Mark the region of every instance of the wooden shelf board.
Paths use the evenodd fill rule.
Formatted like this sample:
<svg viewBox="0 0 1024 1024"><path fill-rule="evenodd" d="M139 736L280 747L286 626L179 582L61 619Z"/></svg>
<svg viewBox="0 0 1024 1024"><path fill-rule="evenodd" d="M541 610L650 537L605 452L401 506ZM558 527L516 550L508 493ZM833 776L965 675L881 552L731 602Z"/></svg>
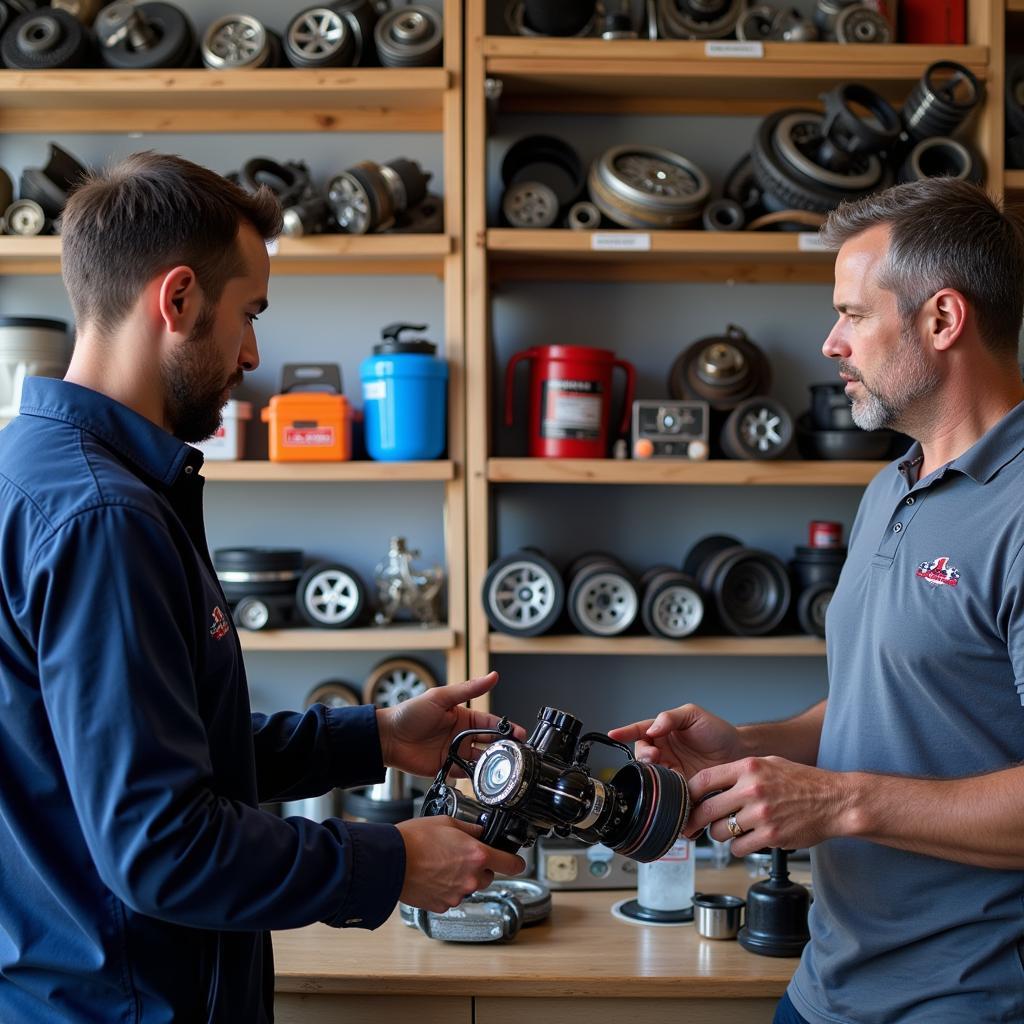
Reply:
<svg viewBox="0 0 1024 1024"><path fill-rule="evenodd" d="M202 69L173 69L153 71L79 70L37 71L0 71L0 132L94 132L121 131L157 132L248 131L437 131L441 129L443 97L451 79L445 68L375 69L329 69L259 69L218 72Z"/></svg>
<svg viewBox="0 0 1024 1024"><path fill-rule="evenodd" d="M1006 170L1004 173L1004 184L1006 192L1024 192L1024 170ZM1024 6L1021 11L1024 12Z"/></svg>
<svg viewBox="0 0 1024 1024"><path fill-rule="evenodd" d="M394 627L364 628L342 630L296 629L254 632L240 629L238 633L243 651L252 652L303 652L431 650L444 651L454 648L456 643L455 631L447 627L422 628L415 626L398 626Z"/></svg>
<svg viewBox="0 0 1024 1024"><path fill-rule="evenodd" d="M445 259L452 250L452 238L446 235L385 234L362 236L338 234L298 239L281 238L271 261L274 274L310 274L395 275L404 273L443 276ZM0 274L60 274L60 238L55 236L19 237L3 235L0 239Z"/></svg>
<svg viewBox="0 0 1024 1024"><path fill-rule="evenodd" d="M668 485L769 486L865 486L887 463L880 461L753 461L711 460L703 462L656 460L648 462L629 460L514 458L493 458L488 461L488 480L494 483Z"/></svg>
<svg viewBox="0 0 1024 1024"><path fill-rule="evenodd" d="M648 656L725 656L790 657L825 656L825 642L809 636L735 637L695 637L675 641L646 636L625 636L610 638L576 635L558 635L524 638L493 632L489 637L489 650L493 654Z"/></svg>
<svg viewBox="0 0 1024 1024"><path fill-rule="evenodd" d="M1007 0L1006 5L1006 9L1007 13L1017 14L1018 13L1024 13L1024 0Z"/></svg>
<svg viewBox="0 0 1024 1024"><path fill-rule="evenodd" d="M455 466L451 460L413 462L377 462L373 461L292 463L255 460L229 461L207 460L203 466L202 475L211 482L255 483L283 483L316 482L346 483L355 482L391 482L395 483L449 481L455 478Z"/></svg>

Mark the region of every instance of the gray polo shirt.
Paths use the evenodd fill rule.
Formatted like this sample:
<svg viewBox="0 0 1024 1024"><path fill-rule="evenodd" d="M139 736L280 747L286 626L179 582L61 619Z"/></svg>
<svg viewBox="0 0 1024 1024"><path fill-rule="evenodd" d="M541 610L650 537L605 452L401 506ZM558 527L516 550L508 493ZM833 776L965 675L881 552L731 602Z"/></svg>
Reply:
<svg viewBox="0 0 1024 1024"><path fill-rule="evenodd" d="M850 536L849 554L827 617L829 696L818 761L823 769L937 778L968 777L1024 762L1024 402L957 459L917 482L921 450L915 443L903 461L886 467L867 487ZM857 839L831 839L812 851L815 898L811 913L811 939L788 991L797 1010L813 1024L976 1024L1024 1021L1024 872L980 868L908 852Z"/></svg>

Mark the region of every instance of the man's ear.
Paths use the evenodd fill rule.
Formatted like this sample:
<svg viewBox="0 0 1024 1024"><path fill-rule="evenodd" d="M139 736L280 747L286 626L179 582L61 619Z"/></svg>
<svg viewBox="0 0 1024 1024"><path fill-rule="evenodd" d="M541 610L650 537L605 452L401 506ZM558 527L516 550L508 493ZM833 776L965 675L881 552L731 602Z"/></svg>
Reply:
<svg viewBox="0 0 1024 1024"><path fill-rule="evenodd" d="M928 319L928 326L931 343L935 351L947 351L954 345L964 332L969 314L969 304L963 294L955 289L947 288L939 291L929 300Z"/></svg>
<svg viewBox="0 0 1024 1024"><path fill-rule="evenodd" d="M202 297L194 271L190 267L182 265L169 270L160 281L157 295L158 307L158 314L168 332L174 334L188 334L196 320L202 303Z"/></svg>

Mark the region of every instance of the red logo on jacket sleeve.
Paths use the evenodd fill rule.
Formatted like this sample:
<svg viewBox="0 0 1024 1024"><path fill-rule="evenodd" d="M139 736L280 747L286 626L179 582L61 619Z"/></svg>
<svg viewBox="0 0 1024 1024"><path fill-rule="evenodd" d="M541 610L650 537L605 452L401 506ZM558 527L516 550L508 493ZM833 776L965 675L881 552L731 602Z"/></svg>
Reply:
<svg viewBox="0 0 1024 1024"><path fill-rule="evenodd" d="M227 635L230 629L229 621L220 607L216 606L212 613L212 624L209 631L211 637L216 640L221 640Z"/></svg>

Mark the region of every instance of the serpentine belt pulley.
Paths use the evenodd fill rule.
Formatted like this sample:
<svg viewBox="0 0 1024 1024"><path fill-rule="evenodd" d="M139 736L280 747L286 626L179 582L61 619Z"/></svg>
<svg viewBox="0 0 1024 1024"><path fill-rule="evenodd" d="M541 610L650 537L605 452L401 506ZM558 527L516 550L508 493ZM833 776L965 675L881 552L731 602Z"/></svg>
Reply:
<svg viewBox="0 0 1024 1024"><path fill-rule="evenodd" d="M702 338L692 344L674 361L670 370L668 384L671 397L679 399L696 399L707 401L714 410L729 411L746 398L766 392L769 388L771 377L770 365L764 352L738 326L728 325L725 335Z"/></svg>
<svg viewBox="0 0 1024 1024"><path fill-rule="evenodd" d="M704 603L695 580L690 576L668 566L655 566L645 572L640 581L642 595L640 613L641 621L648 634L669 639L681 639L694 633L700 626L704 617Z"/></svg>
<svg viewBox="0 0 1024 1024"><path fill-rule="evenodd" d="M564 607L565 595L562 578L553 564L538 552L525 549L497 559L489 566L482 588L482 599L485 613L492 627L501 632L521 636L536 636L546 632L555 625Z"/></svg>
<svg viewBox="0 0 1024 1024"><path fill-rule="evenodd" d="M601 553L595 553L578 557L566 570L566 607L571 622L580 633L597 636L616 636L626 631L636 619L639 609L639 600L636 587L627 569L615 557Z"/></svg>
<svg viewBox="0 0 1024 1024"><path fill-rule="evenodd" d="M186 14L176 6L163 2L134 3L129 0L120 0L101 9L96 18L95 29L100 45L100 57L108 67L127 70L184 67L190 63L195 46L195 32Z"/></svg>
<svg viewBox="0 0 1024 1024"><path fill-rule="evenodd" d="M405 158L397 158L380 165L370 161L360 162L333 178L327 186L327 198L339 227L344 231L355 234L363 234L384 230L393 225L398 217L424 200L431 173L423 171L419 164Z"/></svg>
<svg viewBox="0 0 1024 1024"><path fill-rule="evenodd" d="M893 41L892 26L884 16L863 4L853 4L843 8L836 17L834 24L834 30L836 41L843 44L886 44Z"/></svg>
<svg viewBox="0 0 1024 1024"><path fill-rule="evenodd" d="M713 39L727 37L733 33L739 18L746 6L746 0L657 0L657 24L660 37L673 39Z"/></svg>
<svg viewBox="0 0 1024 1024"><path fill-rule="evenodd" d="M412 4L391 11L381 17L376 26L374 35L378 57L382 65L388 67L439 66L443 63L443 20L439 12L425 5Z"/></svg>
<svg viewBox="0 0 1024 1024"><path fill-rule="evenodd" d="M94 45L94 35L72 15L62 10L45 9L19 15L8 26L0 40L0 55L6 67L18 70L37 70L82 67L89 65Z"/></svg>
<svg viewBox="0 0 1024 1024"><path fill-rule="evenodd" d="M203 65L214 70L272 67L279 63L280 41L258 18L245 14L230 14L217 19L209 26L202 38L201 53Z"/></svg>
<svg viewBox="0 0 1024 1024"><path fill-rule="evenodd" d="M625 145L606 150L591 166L588 178L588 184L592 199L604 215L617 224L629 228L682 228L697 220L710 194L710 182L702 170L687 158L663 148L641 145Z"/></svg>
<svg viewBox="0 0 1024 1024"><path fill-rule="evenodd" d="M918 140L933 136L949 136L957 129L981 100L983 86L967 67L952 61L938 61L929 66L915 85L903 106L901 112L904 129L911 139Z"/></svg>

